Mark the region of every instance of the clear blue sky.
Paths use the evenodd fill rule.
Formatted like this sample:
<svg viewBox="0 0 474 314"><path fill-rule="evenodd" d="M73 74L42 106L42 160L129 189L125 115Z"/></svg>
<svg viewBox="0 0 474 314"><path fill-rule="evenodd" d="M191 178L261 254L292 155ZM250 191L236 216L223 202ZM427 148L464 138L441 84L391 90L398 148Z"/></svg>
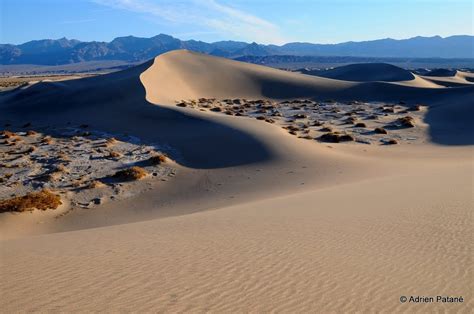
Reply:
<svg viewBox="0 0 474 314"><path fill-rule="evenodd" d="M150 37L160 33L170 34L181 39L196 39L210 42L221 40L240 40L249 42L256 41L260 43L281 43L297 41L320 43L335 43L347 41L362 41L389 37L399 39L417 36L428 36L439 35L444 37L457 34L473 34L474 0L285 0L98 0L0 0L0 42L17 44L36 39L67 37L87 41L108 41L119 36L132 35L142 37Z"/></svg>

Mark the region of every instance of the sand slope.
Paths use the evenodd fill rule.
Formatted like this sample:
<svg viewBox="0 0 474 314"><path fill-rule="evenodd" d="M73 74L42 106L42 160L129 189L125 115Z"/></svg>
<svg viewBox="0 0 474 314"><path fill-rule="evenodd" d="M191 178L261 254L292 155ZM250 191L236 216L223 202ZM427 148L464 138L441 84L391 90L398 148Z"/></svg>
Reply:
<svg viewBox="0 0 474 314"><path fill-rule="evenodd" d="M184 51L176 51L159 56L153 61L122 72L80 80L40 84L0 95L0 122L44 124L87 123L100 130L125 133L169 146L179 168L175 179L146 191L134 198L105 204L95 210L76 211L57 220L37 212L25 215L0 214L1 291L0 306L5 312L34 311L244 312L473 312L472 234L473 182L471 103L474 93L473 86L446 88L419 78L401 82L352 82L292 73ZM174 101L201 97L285 99L303 97L317 99L324 98L423 102L429 106L425 119L428 127L427 142L416 145L383 146L340 144L330 145L296 139L275 126L252 119L175 108ZM400 295L439 295L464 296L463 304L400 304Z"/></svg>

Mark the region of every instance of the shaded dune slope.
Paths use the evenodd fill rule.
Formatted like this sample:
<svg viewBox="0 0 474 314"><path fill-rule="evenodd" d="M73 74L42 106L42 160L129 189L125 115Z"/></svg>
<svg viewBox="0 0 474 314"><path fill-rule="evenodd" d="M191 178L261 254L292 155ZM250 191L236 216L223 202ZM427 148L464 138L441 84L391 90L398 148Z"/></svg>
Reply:
<svg viewBox="0 0 474 314"><path fill-rule="evenodd" d="M341 80L361 82L376 81L385 81L392 82L413 80L415 77L411 72L393 65L384 63L363 63L359 64L353 64L322 71L309 71L308 74L329 78Z"/></svg>

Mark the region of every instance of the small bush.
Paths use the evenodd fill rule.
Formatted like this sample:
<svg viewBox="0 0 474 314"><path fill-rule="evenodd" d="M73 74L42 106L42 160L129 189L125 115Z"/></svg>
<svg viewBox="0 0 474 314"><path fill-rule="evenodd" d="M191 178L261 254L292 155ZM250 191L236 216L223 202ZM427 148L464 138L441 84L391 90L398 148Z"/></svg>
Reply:
<svg viewBox="0 0 474 314"><path fill-rule="evenodd" d="M333 131L331 127L324 127L322 128L318 131L325 132L332 132Z"/></svg>
<svg viewBox="0 0 474 314"><path fill-rule="evenodd" d="M263 116L257 116L256 119L259 120L265 120L265 117Z"/></svg>
<svg viewBox="0 0 474 314"><path fill-rule="evenodd" d="M397 119L398 124L399 124L403 127L405 127L410 128L415 126L414 121L414 119L410 116L407 116Z"/></svg>
<svg viewBox="0 0 474 314"><path fill-rule="evenodd" d="M62 204L58 195L54 194L48 190L44 189L44 190L37 192L32 192L20 197L15 197L6 200L0 201L0 212L18 212L31 211L35 209L44 210L51 209L55 209Z"/></svg>
<svg viewBox="0 0 474 314"><path fill-rule="evenodd" d="M360 122L356 124L355 123L354 127L358 127L365 128L366 126L366 124L362 122Z"/></svg>
<svg viewBox="0 0 474 314"><path fill-rule="evenodd" d="M0 132L0 135L2 135L2 138L6 139L11 138L17 135L13 132L6 130Z"/></svg>
<svg viewBox="0 0 474 314"><path fill-rule="evenodd" d="M158 165L167 161L167 159L166 155L162 154L158 154L151 156L148 160L149 163L153 165Z"/></svg>
<svg viewBox="0 0 474 314"><path fill-rule="evenodd" d="M319 138L321 141L335 143L350 141L354 141L355 139L352 135L348 134L342 134L335 132L332 132L324 134Z"/></svg>
<svg viewBox="0 0 474 314"><path fill-rule="evenodd" d="M104 187L106 185L100 181L96 180L95 180L91 182L87 185L88 190L89 189L92 189Z"/></svg>
<svg viewBox="0 0 474 314"><path fill-rule="evenodd" d="M390 139L386 141L385 144L388 145L394 145L398 144L398 141L395 139Z"/></svg>
<svg viewBox="0 0 474 314"><path fill-rule="evenodd" d="M211 111L216 112L220 112L223 110L219 107L214 107L209 110Z"/></svg>
<svg viewBox="0 0 474 314"><path fill-rule="evenodd" d="M121 157L123 155L118 152L112 151L110 151L108 156L106 157L116 159Z"/></svg>
<svg viewBox="0 0 474 314"><path fill-rule="evenodd" d="M303 119L307 117L307 115L303 114L297 114L293 115L293 118L296 119Z"/></svg>
<svg viewBox="0 0 474 314"><path fill-rule="evenodd" d="M388 134L387 130L381 127L378 127L374 129L374 132L377 134Z"/></svg>
<svg viewBox="0 0 474 314"><path fill-rule="evenodd" d="M137 166L133 166L133 167L121 170L117 172L113 175L113 178L126 181L133 181L138 180L144 178L147 174L146 170L142 168Z"/></svg>

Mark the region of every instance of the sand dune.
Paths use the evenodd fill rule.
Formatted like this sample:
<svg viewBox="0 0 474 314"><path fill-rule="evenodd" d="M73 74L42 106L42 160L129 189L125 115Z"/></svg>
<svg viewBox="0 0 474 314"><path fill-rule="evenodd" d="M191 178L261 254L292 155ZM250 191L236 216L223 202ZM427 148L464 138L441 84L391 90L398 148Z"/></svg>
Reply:
<svg viewBox="0 0 474 314"><path fill-rule="evenodd" d="M312 74L317 76L341 80L361 82L374 81L387 81L391 82L400 81L406 81L413 80L415 77L411 72L390 64L380 63L361 63L338 67L336 68L322 71L318 71Z"/></svg>
<svg viewBox="0 0 474 314"><path fill-rule="evenodd" d="M472 227L472 145L474 141L472 121L474 86L446 87L417 76L409 80L357 82L299 74L183 51L175 51L160 56L138 67L111 74L77 80L36 84L0 95L0 123L20 129L27 121L47 132L48 127L88 124L94 130L139 138L144 144L156 143L176 161L173 180L147 184L134 196L105 203L91 210L79 209L57 217L53 211L0 215L2 294L0 305L6 312L29 311L51 311L286 312L473 312ZM278 126L249 117L176 106L176 101L200 98L261 99L272 102L305 98L313 100L308 110L319 110L315 104L329 98L335 99L320 106L351 107L346 101L358 100L374 106L409 108L421 103L427 105L418 114L415 127L408 129L419 138L396 145L372 145L357 143L325 143L297 138ZM439 295L464 296L464 303L404 304L399 301L401 295Z"/></svg>

